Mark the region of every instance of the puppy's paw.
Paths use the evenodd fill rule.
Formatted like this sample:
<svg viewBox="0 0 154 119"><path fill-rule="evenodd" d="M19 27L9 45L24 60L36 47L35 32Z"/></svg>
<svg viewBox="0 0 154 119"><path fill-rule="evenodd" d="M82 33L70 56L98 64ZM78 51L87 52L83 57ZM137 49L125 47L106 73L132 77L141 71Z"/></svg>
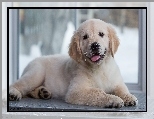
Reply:
<svg viewBox="0 0 154 119"><path fill-rule="evenodd" d="M120 108L124 106L124 102L123 101L120 97L112 95L111 96L110 94L107 102L105 106L107 108Z"/></svg>
<svg viewBox="0 0 154 119"><path fill-rule="evenodd" d="M9 100L12 101L17 101L21 99L22 98L22 94L15 88L14 87L10 87L9 92Z"/></svg>
<svg viewBox="0 0 154 119"><path fill-rule="evenodd" d="M39 98L44 99L50 99L51 98L51 94L49 92L45 87L41 87L39 90L38 94Z"/></svg>
<svg viewBox="0 0 154 119"><path fill-rule="evenodd" d="M138 104L138 100L137 99L134 95L130 94L129 94L125 95L125 97L123 99L125 107L126 106L136 106Z"/></svg>

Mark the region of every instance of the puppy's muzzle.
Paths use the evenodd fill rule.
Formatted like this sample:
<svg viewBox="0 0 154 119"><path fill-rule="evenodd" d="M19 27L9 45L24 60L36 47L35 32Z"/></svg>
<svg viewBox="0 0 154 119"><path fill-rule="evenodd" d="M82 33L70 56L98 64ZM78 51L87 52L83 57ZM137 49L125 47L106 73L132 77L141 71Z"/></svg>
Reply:
<svg viewBox="0 0 154 119"><path fill-rule="evenodd" d="M90 60L93 62L99 62L101 59L102 61L105 56L106 52L106 47L103 53L102 54L102 50L100 44L97 42L95 42L91 44L90 49L90 55L91 53Z"/></svg>

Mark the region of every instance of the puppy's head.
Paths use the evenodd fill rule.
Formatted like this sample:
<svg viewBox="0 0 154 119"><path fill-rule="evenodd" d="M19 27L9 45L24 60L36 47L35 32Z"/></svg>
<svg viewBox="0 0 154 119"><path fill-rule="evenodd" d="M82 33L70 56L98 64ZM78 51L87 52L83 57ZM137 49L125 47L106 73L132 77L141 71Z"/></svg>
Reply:
<svg viewBox="0 0 154 119"><path fill-rule="evenodd" d="M77 31L76 30L72 38L70 45L69 52L70 57L71 57L78 62L84 62L82 61L92 64L98 63L96 64L101 64L106 57L108 55L112 55L113 58L117 50L119 45L119 40L116 34L116 33L110 24L106 23L101 20L97 19L93 19L85 21L81 24Z"/></svg>

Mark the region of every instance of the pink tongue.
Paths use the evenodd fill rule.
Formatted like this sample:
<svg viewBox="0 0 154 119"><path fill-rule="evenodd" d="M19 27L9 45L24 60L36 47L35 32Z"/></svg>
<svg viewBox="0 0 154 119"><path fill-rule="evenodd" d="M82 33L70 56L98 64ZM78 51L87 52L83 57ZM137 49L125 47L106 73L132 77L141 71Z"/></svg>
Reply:
<svg viewBox="0 0 154 119"><path fill-rule="evenodd" d="M99 55L98 55L94 56L90 59L94 62L96 61L101 58L100 57Z"/></svg>

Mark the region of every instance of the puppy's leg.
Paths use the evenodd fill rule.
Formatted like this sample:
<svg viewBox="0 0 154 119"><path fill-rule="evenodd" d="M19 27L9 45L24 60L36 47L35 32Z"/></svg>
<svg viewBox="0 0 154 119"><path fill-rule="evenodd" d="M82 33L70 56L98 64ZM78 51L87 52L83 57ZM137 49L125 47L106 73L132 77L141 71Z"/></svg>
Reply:
<svg viewBox="0 0 154 119"><path fill-rule="evenodd" d="M28 94L26 95L29 97L35 98L38 99L38 98L45 99L50 99L51 98L51 94L47 89L46 87L42 86L41 86L37 88L32 91Z"/></svg>
<svg viewBox="0 0 154 119"><path fill-rule="evenodd" d="M73 104L84 105L95 106L104 107L115 108L119 108L123 106L124 104L123 100L117 96L112 95L108 94L107 94L101 90L96 88L82 88L84 87L80 88L80 90L69 89L69 90L66 95L65 100L67 102Z"/></svg>
<svg viewBox="0 0 154 119"><path fill-rule="evenodd" d="M9 88L9 99L10 101L19 100L23 97L22 96L21 92L16 89L15 87L11 86Z"/></svg>
<svg viewBox="0 0 154 119"><path fill-rule="evenodd" d="M45 70L43 66L42 66L40 62L34 62L30 64L26 67L26 68L23 75L22 75L20 79L9 87L9 100L19 100L29 92L33 90L43 84L45 76Z"/></svg>
<svg viewBox="0 0 154 119"><path fill-rule="evenodd" d="M124 83L119 85L115 88L114 93L114 94L118 96L122 99L123 99L125 107L126 106L134 106L138 104L138 102L137 98L133 95L129 93L129 92L127 87Z"/></svg>

